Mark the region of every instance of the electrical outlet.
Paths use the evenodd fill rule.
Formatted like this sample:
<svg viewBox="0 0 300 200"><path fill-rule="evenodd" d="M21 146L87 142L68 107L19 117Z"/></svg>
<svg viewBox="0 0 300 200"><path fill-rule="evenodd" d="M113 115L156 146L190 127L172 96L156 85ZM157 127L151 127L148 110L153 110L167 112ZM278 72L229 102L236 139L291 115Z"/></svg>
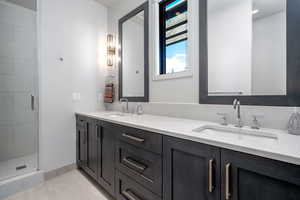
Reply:
<svg viewBox="0 0 300 200"><path fill-rule="evenodd" d="M103 94L102 93L98 93L97 97L97 101L100 102L104 101L103 100Z"/></svg>
<svg viewBox="0 0 300 200"><path fill-rule="evenodd" d="M81 94L76 92L75 92L73 94L72 92L73 101L76 102L81 100Z"/></svg>

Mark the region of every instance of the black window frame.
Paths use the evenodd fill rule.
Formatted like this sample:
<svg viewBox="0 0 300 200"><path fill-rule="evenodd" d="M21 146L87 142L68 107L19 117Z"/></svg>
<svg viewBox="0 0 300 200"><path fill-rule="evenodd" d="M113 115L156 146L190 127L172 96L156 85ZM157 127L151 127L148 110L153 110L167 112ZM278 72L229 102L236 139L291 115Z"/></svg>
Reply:
<svg viewBox="0 0 300 200"><path fill-rule="evenodd" d="M166 27L166 9L165 9L168 4L170 4L177 0L164 0L159 3L159 65L160 63L159 70L159 74L162 75L166 74L166 47L169 45L166 45L166 40L171 38L166 38L166 32L181 25L189 23L188 22L188 20L186 20L175 25L171 27L167 28ZM188 0L187 0L182 3L178 5L185 4L186 10L188 13ZM188 32L188 30L185 31L180 33L173 36L171 37L175 37L177 36ZM186 40L188 39L183 39L175 42L176 43L168 44L170 45L175 44Z"/></svg>

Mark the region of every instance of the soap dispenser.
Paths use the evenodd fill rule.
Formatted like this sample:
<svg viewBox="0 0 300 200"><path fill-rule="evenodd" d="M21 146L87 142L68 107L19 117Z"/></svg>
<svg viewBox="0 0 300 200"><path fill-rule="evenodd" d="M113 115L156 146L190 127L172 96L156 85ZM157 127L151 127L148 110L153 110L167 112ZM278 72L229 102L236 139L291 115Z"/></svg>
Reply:
<svg viewBox="0 0 300 200"><path fill-rule="evenodd" d="M296 135L300 135L300 113L296 111L298 110L295 108L294 112L291 116L289 120L288 127L288 132L291 134Z"/></svg>

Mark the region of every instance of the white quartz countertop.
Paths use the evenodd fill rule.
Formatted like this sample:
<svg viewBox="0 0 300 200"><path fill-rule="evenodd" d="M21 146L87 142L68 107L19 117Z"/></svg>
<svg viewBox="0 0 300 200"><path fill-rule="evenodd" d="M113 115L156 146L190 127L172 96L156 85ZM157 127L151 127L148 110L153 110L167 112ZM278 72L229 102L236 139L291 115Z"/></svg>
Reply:
<svg viewBox="0 0 300 200"><path fill-rule="evenodd" d="M197 142L246 153L295 164L300 165L300 136L296 136L288 134L287 131L268 129L262 129L263 131L267 131L277 135L278 139L266 141L258 137L258 138L249 139L249 137L233 137L221 135L194 132L193 130L202 126L216 124L211 122L192 120L180 118L175 118L162 116L148 115L140 115L126 114L125 116L111 115L114 113L108 112L97 112L93 113L77 112L77 114L105 121L127 126L175 137Z"/></svg>

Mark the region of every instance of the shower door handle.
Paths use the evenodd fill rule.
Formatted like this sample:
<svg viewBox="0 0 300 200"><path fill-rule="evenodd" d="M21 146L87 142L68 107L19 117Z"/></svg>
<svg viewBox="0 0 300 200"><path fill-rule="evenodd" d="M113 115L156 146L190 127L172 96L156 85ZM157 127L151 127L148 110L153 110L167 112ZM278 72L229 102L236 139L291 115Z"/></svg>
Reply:
<svg viewBox="0 0 300 200"><path fill-rule="evenodd" d="M31 110L34 111L35 107L35 98L32 94L31 96Z"/></svg>

